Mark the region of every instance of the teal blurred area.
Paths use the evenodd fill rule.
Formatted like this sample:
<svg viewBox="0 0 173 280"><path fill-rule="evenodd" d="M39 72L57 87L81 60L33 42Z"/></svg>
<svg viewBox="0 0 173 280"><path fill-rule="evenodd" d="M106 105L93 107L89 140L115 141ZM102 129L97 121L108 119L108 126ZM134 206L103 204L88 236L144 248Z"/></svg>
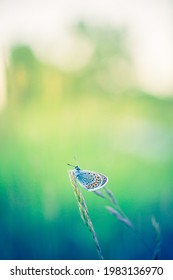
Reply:
<svg viewBox="0 0 173 280"><path fill-rule="evenodd" d="M114 194L123 210L133 222L145 241L151 249L150 252L135 234L108 212L105 207L108 203L91 192L82 190L105 259L151 259L154 240L154 233L151 223L151 218L155 216L161 227L161 259L173 259L173 247L172 243L173 227L173 99L153 96L151 92L144 92L137 85L133 71L133 63L125 43L126 35L126 30L117 30L106 27L90 28L81 23L73 31L80 37L90 40L93 46L93 51L89 61L83 68L73 71L66 71L50 63L45 62L38 58L32 46L19 44L11 47L10 53L6 65L6 103L0 114L0 259L98 259L94 243L88 230L81 220L75 197L67 173L68 168L67 163L75 164L75 156L81 168L100 172L107 175L109 179L108 187Z"/></svg>

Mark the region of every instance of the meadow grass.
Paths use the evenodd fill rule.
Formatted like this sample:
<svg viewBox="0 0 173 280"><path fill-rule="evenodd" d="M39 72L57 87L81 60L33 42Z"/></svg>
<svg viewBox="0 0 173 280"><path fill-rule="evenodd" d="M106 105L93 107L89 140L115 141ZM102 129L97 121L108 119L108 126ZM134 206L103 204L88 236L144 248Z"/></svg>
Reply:
<svg viewBox="0 0 173 280"><path fill-rule="evenodd" d="M135 232L141 241L150 252L151 254L152 252L151 248L148 245L143 238L142 234L138 231L131 221L121 208L117 200L111 190L106 187L105 186L102 190L98 190L94 191L95 194L100 197L104 199L105 199L111 203L113 207L109 206L105 206L108 211L108 212L115 216L118 220L128 227L134 232ZM101 248L98 241L97 236L90 218L89 215L88 208L86 204L85 200L78 186L78 184L74 175L73 171L68 171L68 172L70 179L74 192L77 202L81 218L88 228L92 236L100 259L104 259L102 253ZM155 234L154 247L153 252L152 259L159 259L160 249L161 245L160 238L160 228L159 224L156 220L155 217L152 217L151 221L154 229Z"/></svg>
<svg viewBox="0 0 173 280"><path fill-rule="evenodd" d="M73 171L68 171L68 172L73 189L77 202L80 214L81 217L83 221L86 225L90 232L94 241L97 251L98 255L100 259L104 259L102 254L101 247L100 247L96 233L94 229L94 227L90 218L87 206L84 198L79 188L75 177L73 173Z"/></svg>
<svg viewBox="0 0 173 280"><path fill-rule="evenodd" d="M151 222L155 233L153 250L151 249L143 238L142 233L139 232L137 228L136 228L128 217L121 208L117 200L112 192L106 187L105 187L102 189L106 192L104 194L102 190L96 191L95 190L95 194L107 200L112 203L113 207L107 206L106 205L106 210L107 208L108 212L115 216L118 220L128 227L134 232L135 232L141 241L152 255L152 259L159 259L160 252L161 246L160 230L160 226L155 217L152 217Z"/></svg>
<svg viewBox="0 0 173 280"><path fill-rule="evenodd" d="M155 260L159 259L160 255L161 247L161 232L159 223L157 222L155 217L151 217L153 218L151 220L152 224L155 234L154 243L154 247L152 259Z"/></svg>

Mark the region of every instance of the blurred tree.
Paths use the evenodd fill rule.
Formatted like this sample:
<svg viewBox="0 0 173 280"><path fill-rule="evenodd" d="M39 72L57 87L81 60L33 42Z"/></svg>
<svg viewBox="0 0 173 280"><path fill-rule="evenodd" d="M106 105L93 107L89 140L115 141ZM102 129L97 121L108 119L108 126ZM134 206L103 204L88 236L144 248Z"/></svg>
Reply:
<svg viewBox="0 0 173 280"><path fill-rule="evenodd" d="M134 81L132 67L132 61L129 52L127 41L127 36L128 34L126 28L115 29L108 26L92 26L82 21L74 27L74 32L79 36L88 39L92 45L94 50L91 58L88 64L82 70L78 72L73 80L74 85L76 92L80 93L84 92L97 93L107 93L116 95L125 92L134 86Z"/></svg>
<svg viewBox="0 0 173 280"><path fill-rule="evenodd" d="M18 105L22 105L22 106L30 104L33 100L36 101L41 92L41 71L40 64L31 48L28 46L20 45L11 48L11 54L9 64L7 71L8 78L7 81L8 91L9 97L9 101L12 106Z"/></svg>

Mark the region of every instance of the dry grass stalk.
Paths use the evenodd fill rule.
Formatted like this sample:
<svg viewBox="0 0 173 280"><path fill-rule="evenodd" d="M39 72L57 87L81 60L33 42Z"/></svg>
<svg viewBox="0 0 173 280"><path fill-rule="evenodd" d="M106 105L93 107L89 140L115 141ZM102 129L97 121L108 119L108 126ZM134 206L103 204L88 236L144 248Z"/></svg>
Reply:
<svg viewBox="0 0 173 280"><path fill-rule="evenodd" d="M105 191L105 195L102 191L95 191L95 194L103 198L112 203L113 207L107 206L106 205L106 209L120 221L125 225L131 229L138 237L144 245L148 250L150 253L151 251L151 250L146 243L140 233L135 227L128 217L127 216L123 211L119 205L118 201L117 200L114 195L108 188L104 187L103 190Z"/></svg>
<svg viewBox="0 0 173 280"><path fill-rule="evenodd" d="M84 198L79 188L75 177L74 176L73 171L68 171L68 172L73 189L77 202L80 213L81 218L88 228L91 234L95 244L97 251L98 254L100 259L104 259L102 254L100 246L95 232L93 225L89 216L88 209Z"/></svg>
<svg viewBox="0 0 173 280"><path fill-rule="evenodd" d="M95 191L96 194L101 197L107 200L113 204L113 207L107 206L106 207L107 210L119 220L127 226L131 228L132 230L136 232L135 228L130 220L127 216L122 210L119 205L118 201L117 200L113 194L108 188L104 187L104 190L106 194L102 194L104 193L100 191Z"/></svg>
<svg viewBox="0 0 173 280"><path fill-rule="evenodd" d="M155 234L154 251L152 259L154 260L158 260L160 255L161 245L160 230L160 226L158 222L156 221L155 217L151 217L153 218L151 219L152 225L154 229Z"/></svg>
<svg viewBox="0 0 173 280"><path fill-rule="evenodd" d="M137 234L140 239L147 249L151 252L151 250L145 242L139 231L135 228L133 224L127 216L122 210L117 200L114 195L108 188L104 187L102 190L98 190L94 191L95 194L100 197L110 202L113 206L114 207L106 206L106 209L120 221L125 225L127 226ZM92 235L94 241L97 249L98 254L101 260L102 259L103 259L100 246L92 223L90 218L89 215L87 206L83 196L78 186L76 179L72 171L69 171L69 175L70 179L77 201L81 217L83 221L87 226ZM154 229L155 233L155 240L153 258L151 259L159 259L160 249L160 227L155 218L153 216L152 221L152 225ZM104 189L105 193L103 191Z"/></svg>

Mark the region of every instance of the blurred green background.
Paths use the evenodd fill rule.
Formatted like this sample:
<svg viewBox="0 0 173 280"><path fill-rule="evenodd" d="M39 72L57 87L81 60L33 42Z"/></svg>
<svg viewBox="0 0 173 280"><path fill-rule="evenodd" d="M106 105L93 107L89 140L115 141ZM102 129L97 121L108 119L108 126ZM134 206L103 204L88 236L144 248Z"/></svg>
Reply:
<svg viewBox="0 0 173 280"><path fill-rule="evenodd" d="M74 157L77 157L79 164L81 168L100 172L108 176L109 180L108 186L114 194L123 210L133 222L152 251L155 237L150 217L155 216L161 227L161 246L160 259L173 259L173 225L172 221L173 201L173 97L162 98L140 89L134 76L132 59L126 43L127 34L126 29L116 28L105 26L91 25L82 21L73 27L71 32L78 38L90 42L93 47L92 55L84 67L75 70L63 69L52 63L41 60L30 44L16 44L11 46L5 65L6 93L6 104L0 112L0 259L98 259L94 243L88 230L81 220L75 197L67 173L68 168L67 163L75 164ZM128 228L107 212L105 208L106 202L93 193L82 190L105 259L151 259L152 255L135 234Z"/></svg>

